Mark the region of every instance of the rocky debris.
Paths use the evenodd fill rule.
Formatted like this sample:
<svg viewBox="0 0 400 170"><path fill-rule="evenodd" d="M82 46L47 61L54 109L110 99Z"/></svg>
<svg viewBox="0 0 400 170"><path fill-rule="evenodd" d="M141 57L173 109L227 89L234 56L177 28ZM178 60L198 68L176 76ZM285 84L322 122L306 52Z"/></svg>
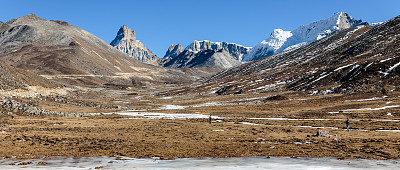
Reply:
<svg viewBox="0 0 400 170"><path fill-rule="evenodd" d="M20 102L16 100L8 98L6 98L0 101L0 107L2 108L2 112L5 113L11 113L26 114L32 116L52 115L59 116L77 117L81 117L89 114L83 113L70 113L54 111L50 111L42 109L37 108L32 104Z"/></svg>
<svg viewBox="0 0 400 170"><path fill-rule="evenodd" d="M0 62L0 89L5 90L23 89L27 87L27 85L36 86L51 87L53 87L51 88L63 86L60 84L42 77L36 74L28 72L25 71L20 69L14 68L10 66L4 65Z"/></svg>
<svg viewBox="0 0 400 170"><path fill-rule="evenodd" d="M236 94L240 94L242 93L242 89L239 89L235 86L227 85L229 86L224 86L224 87L217 90L214 92L218 95L225 95Z"/></svg>
<svg viewBox="0 0 400 170"><path fill-rule="evenodd" d="M116 37L115 38L110 44L122 52L125 53L131 57L143 63L145 63L154 65L158 65L160 61L160 59L144 46L143 43L136 39L136 33L125 25L123 25L119 30Z"/></svg>
<svg viewBox="0 0 400 170"><path fill-rule="evenodd" d="M275 95L270 97L269 97L264 100L268 101L281 100L287 100L288 98L284 96L280 95Z"/></svg>
<svg viewBox="0 0 400 170"><path fill-rule="evenodd" d="M316 137L332 138L337 137L337 135L330 135L330 132L325 130L318 130L316 134L311 136ZM309 134L308 137L310 137Z"/></svg>
<svg viewBox="0 0 400 170"><path fill-rule="evenodd" d="M100 104L98 103L85 101L74 99L74 97L68 97L56 95L52 95L50 96L41 96L39 99L39 100L47 102L48 101L60 102L61 103L70 104L82 107L88 107L104 109L119 109L123 108L119 105L112 105Z"/></svg>

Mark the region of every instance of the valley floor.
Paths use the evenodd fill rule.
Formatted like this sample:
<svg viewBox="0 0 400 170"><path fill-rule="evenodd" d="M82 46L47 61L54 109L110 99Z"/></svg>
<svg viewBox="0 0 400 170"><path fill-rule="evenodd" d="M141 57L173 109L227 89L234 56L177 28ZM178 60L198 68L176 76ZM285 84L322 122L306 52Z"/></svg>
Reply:
<svg viewBox="0 0 400 170"><path fill-rule="evenodd" d="M290 157L331 157L341 159L399 159L400 151L400 102L397 98L400 94L395 91L384 94L369 93L354 95L337 94L321 95L312 95L296 92L275 92L254 94L243 94L219 96L211 93L170 96L157 96L158 91L149 92L144 90L126 91L102 89L97 99L81 98L73 101L102 103L106 106L118 105L115 109L107 108L103 109L92 106L78 105L73 102L45 102L38 100L37 107L61 111L69 110L103 113L85 117L29 116L22 114L13 116L4 114L0 117L0 156L4 158L21 159L61 157L124 156L135 158L147 158L158 157L162 159L211 157L219 158L257 156ZM350 131L345 130L345 121L348 117L350 121ZM213 118L210 124L209 114Z"/></svg>

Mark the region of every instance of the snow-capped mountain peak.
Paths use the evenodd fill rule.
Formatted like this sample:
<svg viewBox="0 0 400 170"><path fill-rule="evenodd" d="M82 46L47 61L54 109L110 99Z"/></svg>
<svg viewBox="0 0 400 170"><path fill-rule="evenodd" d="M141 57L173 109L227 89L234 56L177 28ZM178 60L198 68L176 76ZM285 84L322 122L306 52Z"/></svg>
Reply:
<svg viewBox="0 0 400 170"><path fill-rule="evenodd" d="M309 25L303 25L292 31L286 31L279 29L275 29L268 38L257 45L253 48L243 57L243 61L250 61L255 60L277 53L281 52L285 50L295 48L307 44L325 37L337 31L360 25L365 25L369 24L360 20L356 20L346 13L342 12L337 12L332 16L327 19L322 20L310 23Z"/></svg>

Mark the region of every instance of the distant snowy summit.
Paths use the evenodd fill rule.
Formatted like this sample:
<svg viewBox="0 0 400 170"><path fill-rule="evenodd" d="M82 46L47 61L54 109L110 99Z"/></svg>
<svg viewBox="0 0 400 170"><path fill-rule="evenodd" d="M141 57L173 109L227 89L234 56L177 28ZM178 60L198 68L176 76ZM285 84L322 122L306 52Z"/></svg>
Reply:
<svg viewBox="0 0 400 170"><path fill-rule="evenodd" d="M163 66L167 67L176 68L196 68L200 67L213 68L217 68L222 70L241 64L241 60L242 56L246 54L251 48L240 45L234 43L220 42L214 42L206 40L198 41L196 40L183 49L181 45L171 45L167 51L164 57L165 60Z"/></svg>
<svg viewBox="0 0 400 170"><path fill-rule="evenodd" d="M360 25L368 25L368 23L361 20L357 20L353 18L348 14L343 12L337 12L331 17L327 19L313 22L308 25L303 25L292 31L285 31L281 29L275 29L267 39L258 44L246 53L243 57L242 61L246 62L255 60L259 59L284 51L284 50L296 48L310 43L325 37L337 31Z"/></svg>
<svg viewBox="0 0 400 170"><path fill-rule="evenodd" d="M119 30L115 38L110 44L111 45L115 47L122 52L127 54L131 57L143 63L151 64L154 65L158 65L160 59L144 46L143 43L136 39L136 33L125 25L123 25Z"/></svg>

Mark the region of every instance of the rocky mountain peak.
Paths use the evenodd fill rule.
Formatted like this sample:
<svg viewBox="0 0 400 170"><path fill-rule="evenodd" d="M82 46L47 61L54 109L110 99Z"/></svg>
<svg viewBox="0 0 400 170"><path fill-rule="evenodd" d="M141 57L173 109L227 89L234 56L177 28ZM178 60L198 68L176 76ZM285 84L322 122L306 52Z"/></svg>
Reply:
<svg viewBox="0 0 400 170"><path fill-rule="evenodd" d="M169 58L173 58L177 56L184 51L183 47L179 44L175 45L171 45L167 51L164 57L165 59Z"/></svg>
<svg viewBox="0 0 400 170"><path fill-rule="evenodd" d="M125 25L123 25L119 30L115 38L110 44L122 52L127 54L131 57L141 62L154 65L159 65L159 61L160 59L144 46L144 44L138 40L136 40L136 33Z"/></svg>
<svg viewBox="0 0 400 170"><path fill-rule="evenodd" d="M117 37L116 35L115 39L110 43L113 47L114 46L118 45L121 41L126 40L131 40L136 41L136 35L135 31L132 30L125 25L123 25L123 27L122 25L117 33Z"/></svg>
<svg viewBox="0 0 400 170"><path fill-rule="evenodd" d="M336 21L337 29L339 30L346 29L356 25L368 25L368 23L366 22L362 22L362 20L357 20L353 18L348 14L343 12L338 12L332 17L337 18L337 23Z"/></svg>
<svg viewBox="0 0 400 170"><path fill-rule="evenodd" d="M6 24L13 25L17 25L31 23L38 21L45 21L45 19L43 19L34 14L31 14L27 15L17 18L11 20L6 23Z"/></svg>

